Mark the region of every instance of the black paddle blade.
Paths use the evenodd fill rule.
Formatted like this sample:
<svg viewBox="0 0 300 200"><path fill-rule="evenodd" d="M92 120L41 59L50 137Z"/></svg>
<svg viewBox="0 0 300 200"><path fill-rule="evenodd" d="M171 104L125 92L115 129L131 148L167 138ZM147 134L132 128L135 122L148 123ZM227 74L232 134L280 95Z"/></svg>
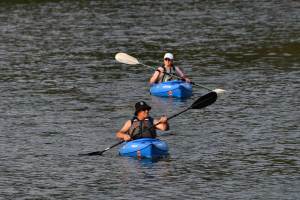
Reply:
<svg viewBox="0 0 300 200"><path fill-rule="evenodd" d="M192 104L190 108L193 109L200 109L210 105L214 103L217 99L217 93L213 91L212 92L205 94L207 95L202 96Z"/></svg>
<svg viewBox="0 0 300 200"><path fill-rule="evenodd" d="M78 155L81 156L97 156L102 155L104 151L97 151L93 152L80 154Z"/></svg>
<svg viewBox="0 0 300 200"><path fill-rule="evenodd" d="M97 151L83 154L79 154L79 156L94 156L98 155L99 156L103 154L105 152L116 146L117 146L123 143L125 141L118 141L120 142L116 143L113 145L109 147L108 147L102 151Z"/></svg>

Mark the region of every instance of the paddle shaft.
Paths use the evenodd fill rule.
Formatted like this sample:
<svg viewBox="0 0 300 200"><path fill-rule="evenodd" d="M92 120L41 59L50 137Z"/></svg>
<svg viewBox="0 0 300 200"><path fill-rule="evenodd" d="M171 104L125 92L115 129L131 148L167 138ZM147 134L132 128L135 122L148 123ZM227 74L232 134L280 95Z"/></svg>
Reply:
<svg viewBox="0 0 300 200"><path fill-rule="evenodd" d="M203 88L209 91L213 91L213 90L207 87L197 84L194 82L189 82L193 85L198 86ZM161 72L165 74L179 79L181 80L184 79L176 75L166 72ZM139 62L139 64L140 64L146 67L156 70L155 68L148 65L146 65L142 63Z"/></svg>
<svg viewBox="0 0 300 200"><path fill-rule="evenodd" d="M167 122L168 121L189 110L190 109L198 109L203 108L215 102L217 98L217 96L216 92L213 91L201 97L195 101L192 105L185 109L167 118ZM156 126L162 122L159 122L148 128L146 129L151 129L155 127ZM139 133L133 136L131 137L133 138L142 133Z"/></svg>
<svg viewBox="0 0 300 200"><path fill-rule="evenodd" d="M150 68L156 70L156 68L144 64L139 62L136 58L129 55L125 53L118 53L115 55L115 59L121 63L132 65L136 65L139 64L144 66L148 68ZM190 82L192 85L197 86L198 86L205 89L209 91L214 91L218 93L224 93L225 91L226 90L220 89L215 89L213 90L209 88L199 84L197 84L194 82ZM162 72L165 74L169 75L173 77L175 77L181 80L184 79L174 74L166 73L168 72Z"/></svg>
<svg viewBox="0 0 300 200"><path fill-rule="evenodd" d="M97 151L85 154L78 154L81 155L87 155L91 156L96 155L101 155L105 152L123 143L125 141L123 140L121 141L120 141L109 147L108 147L102 151ZM187 108L182 111L171 116L166 120L169 120L176 117L177 116L183 113L192 108L191 106ZM162 122L159 122L157 123L152 126L146 129L151 129L155 127L156 126ZM133 136L132 137L138 136L141 133L139 133Z"/></svg>

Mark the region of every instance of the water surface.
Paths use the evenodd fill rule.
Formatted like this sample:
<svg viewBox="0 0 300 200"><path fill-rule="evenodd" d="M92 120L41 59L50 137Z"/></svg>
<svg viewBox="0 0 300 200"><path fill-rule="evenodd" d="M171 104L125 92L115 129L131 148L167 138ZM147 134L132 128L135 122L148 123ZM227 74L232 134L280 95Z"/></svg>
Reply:
<svg viewBox="0 0 300 200"><path fill-rule="evenodd" d="M16 0L0 3L0 112L0 146L1 150L0 179L0 199L221 199L298 199L300 179L299 137L300 105L299 101L300 15L300 4L297 0L245 1L154 1L59 1L41 0L27 1ZM152 163L119 157L116 147L101 157L79 157L78 153L102 150L116 142L115 133L133 113L135 102L145 99L152 107L152 116L171 115L190 105L201 95L206 93L206 89L194 87L194 96L184 101L149 96L147 81L154 71L141 66L131 66L118 63L113 59L116 52L125 52L152 66L160 65L165 52L174 52L176 65L182 67L194 82L212 88L224 88L228 93L219 97L216 103L202 110L191 110L171 120L171 131L160 135L160 139L167 141L170 148L170 158Z"/></svg>

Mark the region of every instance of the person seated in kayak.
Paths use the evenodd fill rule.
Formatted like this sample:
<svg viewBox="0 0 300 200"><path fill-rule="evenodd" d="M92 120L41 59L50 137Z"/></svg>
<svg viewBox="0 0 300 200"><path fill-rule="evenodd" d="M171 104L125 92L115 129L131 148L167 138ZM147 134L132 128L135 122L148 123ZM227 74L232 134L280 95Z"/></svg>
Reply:
<svg viewBox="0 0 300 200"><path fill-rule="evenodd" d="M173 63L174 59L174 57L172 53L166 53L164 56L164 63L160 68L159 66L150 79L149 83L151 84L164 82L178 79L176 76L183 80L187 82L191 82L189 78L183 73L179 67L175 67ZM168 74L173 74L171 75Z"/></svg>
<svg viewBox="0 0 300 200"><path fill-rule="evenodd" d="M123 140L128 141L137 139L142 138L156 138L157 134L156 135L156 130L158 130L165 131L169 129L169 125L166 116L163 116L159 119L154 119L151 117L149 115L151 109L152 108L143 101L140 101L135 104L135 110L134 117L130 120L126 121L122 128L117 132L116 137ZM155 124L157 124L155 127L151 127Z"/></svg>

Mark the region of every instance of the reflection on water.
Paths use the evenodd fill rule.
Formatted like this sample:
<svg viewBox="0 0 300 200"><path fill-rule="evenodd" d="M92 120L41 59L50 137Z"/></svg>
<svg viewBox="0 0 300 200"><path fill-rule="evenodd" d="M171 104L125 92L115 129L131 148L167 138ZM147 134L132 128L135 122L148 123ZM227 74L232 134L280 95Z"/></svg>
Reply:
<svg viewBox="0 0 300 200"><path fill-rule="evenodd" d="M179 111L180 108L187 107L189 102L193 101L190 99L186 99L167 97L161 97L151 96L151 100L150 101L152 106L161 113L167 115L169 115L170 112Z"/></svg>
<svg viewBox="0 0 300 200"><path fill-rule="evenodd" d="M155 167L157 162L170 162L171 160L171 158L169 154L168 156L164 156L162 157L149 159L147 158L142 158L126 157L122 158L122 159L124 163L124 168L131 168L135 169L140 168L151 168Z"/></svg>

